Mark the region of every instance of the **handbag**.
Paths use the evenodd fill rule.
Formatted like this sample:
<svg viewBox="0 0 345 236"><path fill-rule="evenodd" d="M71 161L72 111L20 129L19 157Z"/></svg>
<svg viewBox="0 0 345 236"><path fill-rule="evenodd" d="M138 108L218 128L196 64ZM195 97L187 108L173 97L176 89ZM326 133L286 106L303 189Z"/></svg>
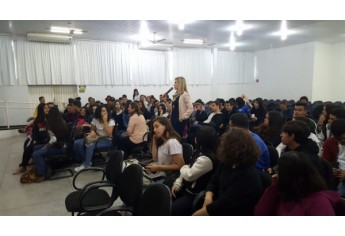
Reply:
<svg viewBox="0 0 345 236"><path fill-rule="evenodd" d="M101 137L94 132L90 132L92 133L88 133L86 134L84 139L86 144L88 145L97 141L97 140Z"/></svg>

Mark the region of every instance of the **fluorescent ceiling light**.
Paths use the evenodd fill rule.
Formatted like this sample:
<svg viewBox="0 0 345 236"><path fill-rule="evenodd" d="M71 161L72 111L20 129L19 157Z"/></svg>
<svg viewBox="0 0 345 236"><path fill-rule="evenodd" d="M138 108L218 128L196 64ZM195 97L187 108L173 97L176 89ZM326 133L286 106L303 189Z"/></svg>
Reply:
<svg viewBox="0 0 345 236"><path fill-rule="evenodd" d="M50 29L51 32L57 33L74 34L83 34L83 31L80 29L70 28L62 27L58 27L52 26Z"/></svg>
<svg viewBox="0 0 345 236"><path fill-rule="evenodd" d="M232 32L236 32L238 36L241 36L243 32L243 31L253 28L253 26L248 24L244 24L242 20L238 20L235 25L230 26L229 29Z"/></svg>
<svg viewBox="0 0 345 236"><path fill-rule="evenodd" d="M204 44L204 40L200 39L185 39L181 41L185 44L196 44L200 45Z"/></svg>
<svg viewBox="0 0 345 236"><path fill-rule="evenodd" d="M286 40L287 36L287 24L286 20L282 20L281 27L281 40Z"/></svg>

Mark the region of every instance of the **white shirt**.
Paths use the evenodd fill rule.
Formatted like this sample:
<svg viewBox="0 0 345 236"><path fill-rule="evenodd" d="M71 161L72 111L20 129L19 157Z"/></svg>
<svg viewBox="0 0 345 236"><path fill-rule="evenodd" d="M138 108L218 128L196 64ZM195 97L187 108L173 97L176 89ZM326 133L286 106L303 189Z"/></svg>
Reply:
<svg viewBox="0 0 345 236"><path fill-rule="evenodd" d="M101 137L107 136L107 135L104 128L104 124L99 122L99 120L95 118L94 118L91 123L93 125L96 127L96 133ZM115 126L115 123L113 119L111 119L108 121L108 125L111 126Z"/></svg>
<svg viewBox="0 0 345 236"><path fill-rule="evenodd" d="M171 155L178 154L182 154L182 146L179 142L179 141L173 138L167 141L162 145L159 147L158 148L158 164L161 165L168 165L173 164L172 158Z"/></svg>

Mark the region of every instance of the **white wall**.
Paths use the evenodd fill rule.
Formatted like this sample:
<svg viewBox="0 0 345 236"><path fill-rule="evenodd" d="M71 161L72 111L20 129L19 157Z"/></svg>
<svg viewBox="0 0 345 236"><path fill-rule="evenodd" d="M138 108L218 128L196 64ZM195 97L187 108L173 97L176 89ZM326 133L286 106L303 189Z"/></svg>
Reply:
<svg viewBox="0 0 345 236"><path fill-rule="evenodd" d="M259 83L254 92L256 96L260 96L263 98L284 99L299 99L300 96L304 95L312 98L313 71L314 55L314 43L304 44L274 49L270 49L256 52L258 65L257 66Z"/></svg>
<svg viewBox="0 0 345 236"><path fill-rule="evenodd" d="M320 100L323 101L333 101L332 86L332 82L331 82L334 78L333 74L334 70L333 55L333 48L332 44L316 42L318 43L315 43L314 64L312 97L311 100L314 101Z"/></svg>
<svg viewBox="0 0 345 236"><path fill-rule="evenodd" d="M101 86L86 86L86 90L85 93L80 93L77 95L81 97L82 104L88 103L87 102L88 97L93 97L97 100L103 102L107 95L110 95L116 98L118 98L125 94L127 95L128 99L132 99L133 91L136 87L140 94L149 95L153 95L157 98L159 98L159 95L164 93L168 91L173 85L172 83L171 85L161 86ZM212 99L212 86L206 85L191 85L186 87L187 88L191 96L193 103L196 99L201 98L206 101ZM169 93L170 97L174 94L175 90L174 90Z"/></svg>
<svg viewBox="0 0 345 236"><path fill-rule="evenodd" d="M340 42L342 43L337 43L332 45L333 49L333 51L332 55L334 59L332 61L333 66L332 68L333 72L332 77L328 78L326 78L328 83L330 84L330 88L328 96L330 101L345 101L344 91L345 85L345 42Z"/></svg>
<svg viewBox="0 0 345 236"><path fill-rule="evenodd" d="M29 102L29 95L27 86L0 86L0 101L12 101L7 105L9 106L8 111L8 116L9 118L7 122L7 119L5 107L5 103L0 102L0 126L7 126L9 121L9 125L25 125L28 117L32 116L32 109L28 108L31 106L29 104L25 104L11 103L14 102ZM17 106L14 109L13 106Z"/></svg>

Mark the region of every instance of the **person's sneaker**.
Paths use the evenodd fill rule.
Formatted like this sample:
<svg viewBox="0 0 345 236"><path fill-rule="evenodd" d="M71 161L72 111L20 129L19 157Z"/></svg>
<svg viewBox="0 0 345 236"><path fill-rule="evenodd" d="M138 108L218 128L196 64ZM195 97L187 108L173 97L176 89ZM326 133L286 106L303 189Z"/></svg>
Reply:
<svg viewBox="0 0 345 236"><path fill-rule="evenodd" d="M81 164L80 166L75 168L74 171L77 172L78 172L86 168L90 168L89 167L84 165L85 164Z"/></svg>

